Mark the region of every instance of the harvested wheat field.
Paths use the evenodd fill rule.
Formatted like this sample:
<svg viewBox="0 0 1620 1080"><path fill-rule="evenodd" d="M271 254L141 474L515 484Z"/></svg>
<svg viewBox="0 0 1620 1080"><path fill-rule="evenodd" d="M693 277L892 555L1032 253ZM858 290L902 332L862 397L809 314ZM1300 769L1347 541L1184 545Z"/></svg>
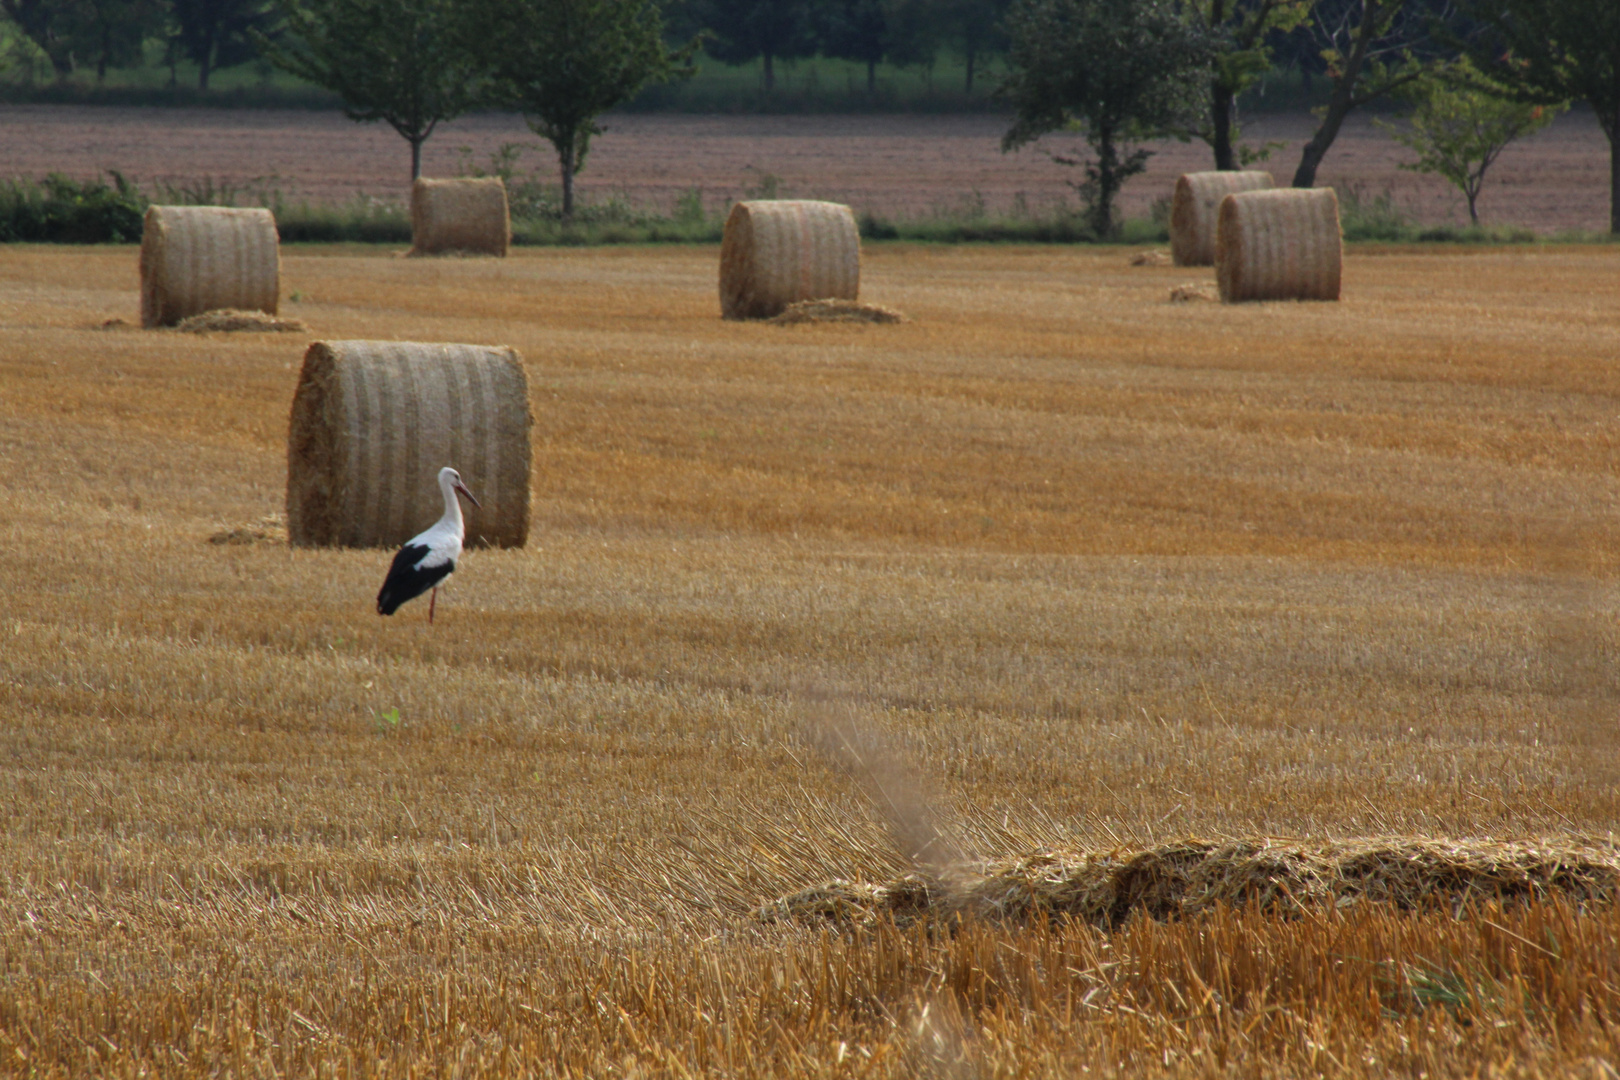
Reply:
<svg viewBox="0 0 1620 1080"><path fill-rule="evenodd" d="M514 347L524 361L535 424L527 546L468 551L433 627L421 602L383 620L373 608L389 550L289 547L284 519L289 408L306 342L297 335L142 332L135 249L0 248L0 529L7 561L0 644L0 1073L31 1076L1567 1076L1613 1080L1620 1065L1619 759L1620 250L1598 248L1349 253L1341 303L1169 304L1186 268L1130 265L1126 251L873 247L863 253L862 300L907 313L900 325L726 323L716 306L716 249L518 251L506 260L402 260L356 248L284 250L282 311L320 341L391 339Z"/></svg>

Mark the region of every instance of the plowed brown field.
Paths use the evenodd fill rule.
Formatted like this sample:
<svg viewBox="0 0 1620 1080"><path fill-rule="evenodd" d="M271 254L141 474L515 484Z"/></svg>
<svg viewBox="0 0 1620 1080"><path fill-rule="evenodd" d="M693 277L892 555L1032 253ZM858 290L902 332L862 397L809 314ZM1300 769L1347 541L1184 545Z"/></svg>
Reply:
<svg viewBox="0 0 1620 1080"><path fill-rule="evenodd" d="M623 115L606 118L607 133L595 141L580 187L586 199L621 198L667 211L678 194L699 187L712 211L776 176L784 193L843 201L884 215L914 217L984 203L992 212L1006 212L1020 196L1037 212L1072 194L1066 184L1075 171L1053 163L1040 146L1005 156L998 148L1006 120L989 115L744 117ZM337 113L0 106L0 144L6 147L4 175L38 176L54 170L82 176L113 168L145 183L194 184L204 179L317 201L342 201L358 193L401 201L407 186L409 158L403 141L385 126L354 124ZM1583 113L1562 117L1547 131L1510 147L1493 168L1480 205L1485 222L1552 232L1562 229L1606 230L1608 223L1608 145L1592 115ZM1356 187L1369 197L1388 191L1399 208L1417 221L1465 223L1462 198L1440 180L1399 169L1412 156L1364 116L1353 116L1322 167L1321 184ZM465 118L443 126L425 146L425 174L452 175L468 162L487 167L491 153L505 142L536 146L539 140L513 115ZM1143 216L1182 171L1209 168L1209 151L1200 144L1167 143L1125 190L1121 205L1127 214ZM1283 142L1268 166L1286 183L1312 130L1308 116L1258 116L1246 132L1250 142ZM522 163L549 180L555 171L550 150L535 148ZM1074 154L1074 140L1056 139L1049 149Z"/></svg>

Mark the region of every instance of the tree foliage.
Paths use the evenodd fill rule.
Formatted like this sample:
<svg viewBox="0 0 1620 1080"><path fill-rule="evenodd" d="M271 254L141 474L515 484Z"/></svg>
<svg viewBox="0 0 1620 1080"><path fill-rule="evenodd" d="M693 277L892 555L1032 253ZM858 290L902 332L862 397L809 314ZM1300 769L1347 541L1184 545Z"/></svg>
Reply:
<svg viewBox="0 0 1620 1080"><path fill-rule="evenodd" d="M1620 4L1613 0L1469 0L1467 10L1485 24L1486 30L1471 43L1470 54L1481 69L1528 100L1550 103L1567 100L1589 102L1609 141L1611 152L1611 231L1620 235Z"/></svg>
<svg viewBox="0 0 1620 1080"><path fill-rule="evenodd" d="M213 71L247 62L258 55L256 40L274 36L278 32L277 19L269 0L170 0L175 28L174 40L182 54L199 67L199 89L206 91Z"/></svg>
<svg viewBox="0 0 1620 1080"><path fill-rule="evenodd" d="M775 60L812 56L820 45L816 15L810 0L696 0L696 20L706 33L705 52L726 64L741 64L761 59L766 92L775 90Z"/></svg>
<svg viewBox="0 0 1620 1080"><path fill-rule="evenodd" d="M46 57L58 79L64 79L78 66L94 66L99 80L103 80L108 69L139 63L145 39L161 30L166 10L163 0L0 0L0 11Z"/></svg>
<svg viewBox="0 0 1620 1080"><path fill-rule="evenodd" d="M1151 152L1133 143L1193 128L1204 110L1214 43L1194 21L1184 19L1174 0L1017 0L1008 17L1010 73L999 90L1015 106L1015 121L1002 140L1003 151L1018 148L1053 132L1080 129L1090 145L1094 159L1085 163L1086 181L1078 187L1086 203L1089 222L1098 237L1112 237L1116 231L1114 201L1124 182L1144 169Z"/></svg>
<svg viewBox="0 0 1620 1080"><path fill-rule="evenodd" d="M1479 224L1477 202L1487 171L1511 141L1545 127L1568 106L1562 103L1548 105L1511 99L1504 87L1485 79L1467 59L1413 83L1400 95L1413 104L1405 129L1386 124L1397 141L1419 154L1418 162L1400 165L1403 169L1440 176L1463 192L1472 224Z"/></svg>
<svg viewBox="0 0 1620 1080"><path fill-rule="evenodd" d="M71 5L71 0L0 0L0 9L25 37L44 54L59 79L64 79L73 69L72 45L67 30L67 12Z"/></svg>
<svg viewBox="0 0 1620 1080"><path fill-rule="evenodd" d="M1432 28L1451 14L1450 0L1318 0L1303 27L1315 41L1333 89L1328 104L1321 112L1318 127L1304 148L1293 181L1294 187L1313 188L1318 168L1352 111L1397 91L1425 75L1440 58Z"/></svg>
<svg viewBox="0 0 1620 1080"><path fill-rule="evenodd" d="M412 180L420 175L421 147L440 122L459 115L476 104L479 64L460 30L460 5L454 0L288 0L282 8L289 34L280 42L260 40L268 58L283 69L342 96L347 116L359 121L385 121L410 145Z"/></svg>
<svg viewBox="0 0 1620 1080"><path fill-rule="evenodd" d="M979 66L984 58L1005 52L1007 40L1003 23L1008 7L1008 0L941 0L938 12L938 32L964 60L964 91L971 94Z"/></svg>
<svg viewBox="0 0 1620 1080"><path fill-rule="evenodd" d="M550 142L557 153L561 173L564 217L572 216L574 177L584 165L592 137L603 130L596 121L602 113L632 98L648 82L691 72L686 65L697 43L673 53L664 43L662 16L653 0L462 0L469 14L463 30L469 48L478 50L489 83L485 101L521 112L533 131Z"/></svg>
<svg viewBox="0 0 1620 1080"><path fill-rule="evenodd" d="M1197 134L1211 145L1217 170L1234 170L1257 159L1257 154L1237 144L1236 102L1239 95L1271 71L1275 42L1302 24L1311 14L1316 0L1189 0L1188 10L1216 42L1218 50L1212 65L1209 90L1210 100L1207 123L1201 126Z"/></svg>

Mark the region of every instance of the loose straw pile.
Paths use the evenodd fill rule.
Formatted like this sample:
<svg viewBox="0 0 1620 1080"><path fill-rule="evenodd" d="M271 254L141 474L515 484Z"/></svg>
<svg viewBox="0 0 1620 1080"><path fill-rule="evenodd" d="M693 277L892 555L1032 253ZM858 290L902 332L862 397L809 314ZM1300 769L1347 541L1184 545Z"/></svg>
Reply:
<svg viewBox="0 0 1620 1080"><path fill-rule="evenodd" d="M1104 927L1116 927L1138 914L1157 919L1186 917L1220 906L1253 906L1280 913L1377 902L1405 911L1490 901L1527 901L1555 897L1611 903L1620 887L1620 852L1612 848L1543 845L1526 842L1461 841L1403 838L1309 845L1263 841L1185 842L1130 854L1045 854L961 874L959 882L949 887L913 874L879 885L835 880L764 905L755 914L764 921L836 921L862 924L885 919L906 922L932 916L967 914L1003 919L1068 916Z"/></svg>

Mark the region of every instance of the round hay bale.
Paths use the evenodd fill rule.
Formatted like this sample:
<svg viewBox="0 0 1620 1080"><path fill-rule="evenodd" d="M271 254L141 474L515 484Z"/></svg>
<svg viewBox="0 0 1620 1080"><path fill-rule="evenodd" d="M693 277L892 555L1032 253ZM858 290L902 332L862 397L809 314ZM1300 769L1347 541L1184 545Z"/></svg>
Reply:
<svg viewBox="0 0 1620 1080"><path fill-rule="evenodd" d="M142 326L171 326L190 316L214 309L256 310L274 316L279 308L279 236L270 210L195 206L150 206L145 215L140 259Z"/></svg>
<svg viewBox="0 0 1620 1080"><path fill-rule="evenodd" d="M288 450L287 524L290 543L297 546L394 547L435 522L444 509L435 476L442 466L454 465L483 507L465 507L467 545L517 547L525 544L528 531L531 417L525 372L515 350L471 345L375 341L313 342L306 352L291 411Z"/></svg>
<svg viewBox="0 0 1620 1080"><path fill-rule="evenodd" d="M1175 186L1170 217L1170 232L1173 262L1179 266L1208 266L1214 264L1218 211L1222 200L1229 194L1274 188L1274 179L1268 171L1217 171L1181 175Z"/></svg>
<svg viewBox="0 0 1620 1080"><path fill-rule="evenodd" d="M766 319L777 315L798 301L827 299L856 300L859 292L860 238L854 215L846 205L808 200L764 200L739 202L730 211L723 234L719 284L722 314L725 319Z"/></svg>
<svg viewBox="0 0 1620 1080"><path fill-rule="evenodd" d="M455 252L506 257L510 241L510 220L506 189L501 178L447 179L418 178L412 186L411 209L413 246L409 255L418 256Z"/></svg>
<svg viewBox="0 0 1620 1080"><path fill-rule="evenodd" d="M1333 189L1279 189L1229 195L1221 204L1218 220L1216 270L1221 299L1227 303L1256 300L1339 300L1341 288L1343 254L1338 202Z"/></svg>

